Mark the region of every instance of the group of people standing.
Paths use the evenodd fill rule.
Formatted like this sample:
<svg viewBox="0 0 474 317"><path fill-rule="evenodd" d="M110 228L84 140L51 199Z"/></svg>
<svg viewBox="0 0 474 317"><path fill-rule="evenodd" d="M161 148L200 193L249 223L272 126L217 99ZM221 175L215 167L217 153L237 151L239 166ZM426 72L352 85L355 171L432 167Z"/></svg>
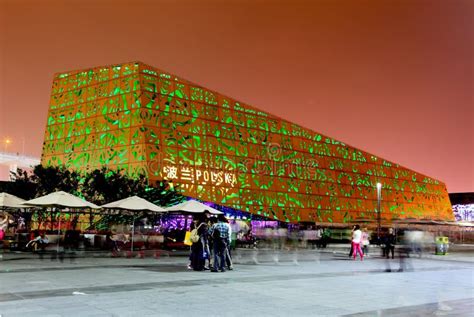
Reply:
<svg viewBox="0 0 474 317"><path fill-rule="evenodd" d="M206 213L195 216L191 225L190 230L196 229L199 239L191 245L190 261L187 269L192 269L196 271L210 270L212 272L231 270L233 269L230 246L231 240L231 228L227 220L224 215L209 217L209 213Z"/></svg>
<svg viewBox="0 0 474 317"><path fill-rule="evenodd" d="M351 239L351 249L348 257L353 257L354 261L357 257L357 254L359 254L362 261L363 257L368 255L368 247L370 243L370 235L365 227L362 231L359 225L354 225L352 230ZM379 241L380 245L382 249L382 257L388 259L395 259L395 247L397 238L394 232L393 228L389 228L387 232L383 235ZM408 245L407 240L407 234L405 234L400 245L399 244L398 251L401 259L409 256L409 252L412 248Z"/></svg>

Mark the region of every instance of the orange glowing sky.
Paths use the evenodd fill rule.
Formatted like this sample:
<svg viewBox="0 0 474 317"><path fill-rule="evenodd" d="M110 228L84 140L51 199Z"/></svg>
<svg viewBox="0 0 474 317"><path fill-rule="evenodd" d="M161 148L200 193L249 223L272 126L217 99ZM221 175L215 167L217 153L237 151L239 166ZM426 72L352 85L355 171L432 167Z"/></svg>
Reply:
<svg viewBox="0 0 474 317"><path fill-rule="evenodd" d="M21 152L24 144L26 153L40 157L53 73L62 71L139 60L162 69L369 152L445 182L449 192L474 192L473 20L474 0L429 0L293 1L234 0L210 1L130 1L26 1L0 0L0 140L9 137L14 141L7 150Z"/></svg>

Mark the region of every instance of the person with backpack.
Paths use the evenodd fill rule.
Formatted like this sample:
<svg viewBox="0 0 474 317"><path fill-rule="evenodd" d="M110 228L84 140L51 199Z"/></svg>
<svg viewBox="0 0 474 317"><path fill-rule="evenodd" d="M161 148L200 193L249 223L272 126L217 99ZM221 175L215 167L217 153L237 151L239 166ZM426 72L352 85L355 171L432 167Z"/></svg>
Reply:
<svg viewBox="0 0 474 317"><path fill-rule="evenodd" d="M204 218L200 215L194 217L193 222L190 227L191 231L191 238L192 246L191 244L190 266L193 270L198 271L203 271L205 268L205 263L206 255L205 253L206 249L205 245L207 240L207 235L208 229L207 224Z"/></svg>
<svg viewBox="0 0 474 317"><path fill-rule="evenodd" d="M219 268L221 272L225 272L226 259L225 261L228 240L230 236L230 227L225 218L224 215L219 215L216 223L209 229L209 233L212 238L213 242L213 250L214 256L213 267L210 272L218 272Z"/></svg>

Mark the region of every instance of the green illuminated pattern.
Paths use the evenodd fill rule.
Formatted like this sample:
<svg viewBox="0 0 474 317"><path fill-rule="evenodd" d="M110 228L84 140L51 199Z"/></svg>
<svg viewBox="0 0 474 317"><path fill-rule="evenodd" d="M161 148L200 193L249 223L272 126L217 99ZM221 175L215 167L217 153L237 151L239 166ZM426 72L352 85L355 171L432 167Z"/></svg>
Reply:
<svg viewBox="0 0 474 317"><path fill-rule="evenodd" d="M82 170L98 168L105 165L111 168L122 168L130 175L146 174L150 181L168 179L180 185L186 195L283 221L350 222L357 219L376 219L376 182L382 183L382 219L387 220L405 218L454 220L445 185L440 182L292 123L159 70L141 63L130 63L56 75L54 80L42 159L43 165L61 165Z"/></svg>

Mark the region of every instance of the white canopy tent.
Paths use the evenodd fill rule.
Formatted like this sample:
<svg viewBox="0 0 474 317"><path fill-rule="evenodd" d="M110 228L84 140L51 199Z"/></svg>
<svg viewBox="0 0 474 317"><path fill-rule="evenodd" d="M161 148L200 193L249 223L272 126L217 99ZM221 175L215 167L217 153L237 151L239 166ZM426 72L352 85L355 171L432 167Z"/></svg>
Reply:
<svg viewBox="0 0 474 317"><path fill-rule="evenodd" d="M131 250L133 253L133 247L135 226L134 226L137 213L143 211L148 211L154 213L164 213L169 212L164 208L154 204L140 197L136 196L132 196L127 198L112 202L101 206L103 209L118 210L116 209L131 211L133 215L132 231L131 246Z"/></svg>
<svg viewBox="0 0 474 317"><path fill-rule="evenodd" d="M205 211L209 211L209 213L217 215L218 214L222 214L224 213L220 211L204 204L195 200L190 200L183 202L176 205L175 206L167 207L167 210L173 212L178 212L199 213L204 213Z"/></svg>
<svg viewBox="0 0 474 317"><path fill-rule="evenodd" d="M102 208L81 198L65 192L63 191L57 191L34 199L23 202L23 206L42 207L47 207L63 209L66 208L80 208L99 209ZM58 236L60 235L60 231L61 223L59 217L58 232ZM59 238L58 240L57 247L57 251L59 252Z"/></svg>
<svg viewBox="0 0 474 317"><path fill-rule="evenodd" d="M11 208L26 208L26 206L22 203L26 201L25 200L13 195L4 192L0 193L0 209Z"/></svg>
<svg viewBox="0 0 474 317"><path fill-rule="evenodd" d="M44 207L54 207L61 208L65 207L70 208L84 208L99 209L102 208L81 198L65 192L63 191L57 191L40 197L29 200L22 204L27 206Z"/></svg>
<svg viewBox="0 0 474 317"><path fill-rule="evenodd" d="M146 211L162 213L167 212L167 209L154 204L140 197L136 196L132 196L127 198L115 201L101 206L102 208L107 209L120 209L134 211Z"/></svg>

